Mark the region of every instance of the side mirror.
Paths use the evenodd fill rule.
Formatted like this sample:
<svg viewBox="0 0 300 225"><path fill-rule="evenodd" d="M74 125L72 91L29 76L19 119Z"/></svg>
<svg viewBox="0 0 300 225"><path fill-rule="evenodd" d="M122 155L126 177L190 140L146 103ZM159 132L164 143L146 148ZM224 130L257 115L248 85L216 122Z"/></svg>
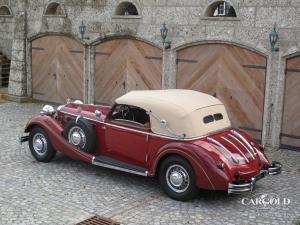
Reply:
<svg viewBox="0 0 300 225"><path fill-rule="evenodd" d="M102 114L102 112L98 110L95 111L95 116L98 118L100 118Z"/></svg>

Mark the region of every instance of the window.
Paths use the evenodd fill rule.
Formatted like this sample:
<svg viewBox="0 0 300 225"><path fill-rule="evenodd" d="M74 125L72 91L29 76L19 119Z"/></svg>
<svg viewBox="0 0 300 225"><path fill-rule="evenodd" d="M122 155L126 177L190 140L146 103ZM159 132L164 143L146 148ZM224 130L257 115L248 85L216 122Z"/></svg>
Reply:
<svg viewBox="0 0 300 225"><path fill-rule="evenodd" d="M131 123L135 125L144 126L142 127L150 128L150 120L149 116L145 110L138 107L125 105L117 105L114 109L114 110L111 116L113 120L122 121Z"/></svg>
<svg viewBox="0 0 300 225"><path fill-rule="evenodd" d="M129 2L123 2L120 4L119 5L116 10L116 15L119 16L137 16L139 15L138 11L136 7L133 3Z"/></svg>
<svg viewBox="0 0 300 225"><path fill-rule="evenodd" d="M47 7L45 13L45 15L56 16L64 16L65 14L64 9L63 11L63 6L61 4L54 2L52 3L50 3Z"/></svg>
<svg viewBox="0 0 300 225"><path fill-rule="evenodd" d="M229 3L225 1L217 1L209 6L206 11L205 16L208 17L237 17L236 12L233 6Z"/></svg>
<svg viewBox="0 0 300 225"><path fill-rule="evenodd" d="M0 16L11 16L12 15L11 11L8 6L0 6Z"/></svg>
<svg viewBox="0 0 300 225"><path fill-rule="evenodd" d="M208 115L203 118L203 121L205 124L210 123L216 121L222 120L223 119L223 115L220 113L219 113L212 115Z"/></svg>

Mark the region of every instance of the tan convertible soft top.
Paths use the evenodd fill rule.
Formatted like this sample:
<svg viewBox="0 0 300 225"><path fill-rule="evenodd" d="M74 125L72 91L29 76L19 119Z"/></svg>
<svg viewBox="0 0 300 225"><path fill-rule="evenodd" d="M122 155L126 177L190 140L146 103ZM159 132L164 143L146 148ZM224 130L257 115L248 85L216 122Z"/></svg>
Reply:
<svg viewBox="0 0 300 225"><path fill-rule="evenodd" d="M145 110L150 113L151 128L154 133L164 135L176 137L183 137L190 138L205 135L211 132L223 129L230 126L230 123L224 106L218 99L203 93L190 90L170 89L172 90L161 90L139 91L132 91L115 100L117 104L122 104L136 106ZM214 115L217 114L223 114L223 119L213 121L205 124L203 120L206 116Z"/></svg>

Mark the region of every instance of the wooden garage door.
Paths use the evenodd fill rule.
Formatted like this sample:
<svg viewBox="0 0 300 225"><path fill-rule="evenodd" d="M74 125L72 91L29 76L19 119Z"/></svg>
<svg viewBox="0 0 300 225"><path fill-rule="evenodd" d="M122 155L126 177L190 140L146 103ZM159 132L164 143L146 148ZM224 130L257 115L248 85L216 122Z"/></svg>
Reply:
<svg viewBox="0 0 300 225"><path fill-rule="evenodd" d="M300 92L300 56L298 56L287 60L286 76L285 85L284 107L283 122L282 127L281 142L282 148L284 148L296 150L300 150L300 106L299 102Z"/></svg>
<svg viewBox="0 0 300 225"><path fill-rule="evenodd" d="M177 55L177 88L191 89L207 93L217 97L225 104L228 114L233 126L241 128L257 140L261 140L262 130L262 124L264 104L264 96L266 65L266 58L252 51L236 46L224 44L208 44L190 47L179 51Z"/></svg>
<svg viewBox="0 0 300 225"><path fill-rule="evenodd" d="M100 103L106 102L109 103L113 103L116 98L131 90L161 89L162 75L161 77L162 57L162 51L158 48L146 43L140 41L127 39L117 39L102 43L96 46L95 51L95 102Z"/></svg>
<svg viewBox="0 0 300 225"><path fill-rule="evenodd" d="M37 39L32 42L32 86L33 98L38 100L57 103L65 102L67 98L79 99L83 100L83 71L84 47L76 41L68 37L62 36L47 36Z"/></svg>

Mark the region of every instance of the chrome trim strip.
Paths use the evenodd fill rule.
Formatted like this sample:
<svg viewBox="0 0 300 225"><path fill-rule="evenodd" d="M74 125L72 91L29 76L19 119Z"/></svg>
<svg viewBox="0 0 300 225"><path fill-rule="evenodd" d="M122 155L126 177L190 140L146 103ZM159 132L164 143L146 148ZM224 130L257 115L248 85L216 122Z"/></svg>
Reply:
<svg viewBox="0 0 300 225"><path fill-rule="evenodd" d="M216 140L210 137L206 138L212 143L213 143L217 145L226 151L228 155L229 154L230 155L233 161L237 164L239 163L239 161L226 147Z"/></svg>
<svg viewBox="0 0 300 225"><path fill-rule="evenodd" d="M127 169L120 167L107 164L98 162L95 162L95 157L93 157L92 162L93 165L96 165L102 167L116 170L125 172L138 175L143 176L148 176L148 171L145 171L145 173L132 170Z"/></svg>
<svg viewBox="0 0 300 225"><path fill-rule="evenodd" d="M144 127L145 127L144 124L142 124L138 122L124 119L114 119L117 121L126 122L138 125Z"/></svg>
<svg viewBox="0 0 300 225"><path fill-rule="evenodd" d="M256 153L250 144L241 134L234 130L231 130L231 132L243 141L250 149L255 156Z"/></svg>
<svg viewBox="0 0 300 225"><path fill-rule="evenodd" d="M251 156L254 161L255 159L255 158L252 153L244 144L245 143L243 143L238 139L236 139L238 138L232 135L233 134L228 134L229 136L233 138L241 144L248 152Z"/></svg>
<svg viewBox="0 0 300 225"><path fill-rule="evenodd" d="M221 137L221 138L236 148L241 154L245 159L248 164L249 162L249 160L248 159L240 149L233 143L226 138L222 136Z"/></svg>
<svg viewBox="0 0 300 225"><path fill-rule="evenodd" d="M130 128L125 127L116 125L109 123L103 122L105 121L96 120L89 118L85 117L81 117L87 120L94 121L92 122L100 123L105 125L130 131L138 133L146 134L150 136L158 137L172 140L189 141L195 140L207 137L208 135L199 136L188 138L179 138L168 136L157 134L152 133L148 132L141 131ZM62 111L60 112L71 116L72 116L76 118L78 115L71 113Z"/></svg>
<svg viewBox="0 0 300 225"><path fill-rule="evenodd" d="M95 120L90 118L85 117L81 117L87 120L94 121L92 122L97 122L103 124L104 124L104 122L99 120ZM71 113L63 111L60 111L61 113L66 114L72 116L74 116L76 119L78 115L76 114Z"/></svg>

